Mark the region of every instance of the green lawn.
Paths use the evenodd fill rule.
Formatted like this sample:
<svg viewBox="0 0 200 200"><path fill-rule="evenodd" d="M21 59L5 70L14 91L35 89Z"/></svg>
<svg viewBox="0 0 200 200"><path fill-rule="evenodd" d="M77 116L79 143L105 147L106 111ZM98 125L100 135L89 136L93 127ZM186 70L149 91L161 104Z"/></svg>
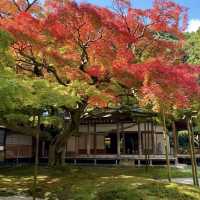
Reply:
<svg viewBox="0 0 200 200"><path fill-rule="evenodd" d="M200 190L191 186L163 183L159 182L159 179L166 178L165 168L150 168L146 174L144 168L122 167L83 167L67 166L69 167L55 168L39 167L39 182L37 190L38 197L42 197L46 196L46 199L59 200L115 200L190 200L200 200ZM32 176L33 167L20 167L16 168L0 168L0 196L4 196L19 193L31 194ZM172 177L191 177L191 170L189 169L181 170L183 169L172 169Z"/></svg>

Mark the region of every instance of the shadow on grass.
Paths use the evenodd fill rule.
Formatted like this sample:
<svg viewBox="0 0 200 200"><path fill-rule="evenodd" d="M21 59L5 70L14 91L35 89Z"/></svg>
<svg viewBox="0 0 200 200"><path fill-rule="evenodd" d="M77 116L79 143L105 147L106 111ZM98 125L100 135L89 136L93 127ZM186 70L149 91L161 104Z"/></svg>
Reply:
<svg viewBox="0 0 200 200"><path fill-rule="evenodd" d="M37 191L37 196L44 198L47 200L69 200L67 199L76 200L200 200L200 190L189 186L173 184L161 183L157 181L153 181L151 178L159 177L164 178L166 173L165 168L150 168L147 174L145 173L143 168L98 167L75 167L70 166L66 167L53 168L43 167L39 167L39 171ZM1 170L0 175L0 196L10 196L21 193L29 195L32 195L33 171L33 167L21 167L19 168L9 168ZM173 171L173 173L177 173L177 171ZM179 174L181 174L180 170Z"/></svg>
<svg viewBox="0 0 200 200"><path fill-rule="evenodd" d="M1 188L0 191L0 197L7 197L16 195L15 191L10 191L6 188Z"/></svg>

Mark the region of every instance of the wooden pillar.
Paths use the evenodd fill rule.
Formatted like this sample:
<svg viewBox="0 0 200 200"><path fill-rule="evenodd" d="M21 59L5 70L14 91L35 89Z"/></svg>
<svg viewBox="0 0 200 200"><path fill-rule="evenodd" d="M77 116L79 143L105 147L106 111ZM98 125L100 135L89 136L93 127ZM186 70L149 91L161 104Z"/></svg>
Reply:
<svg viewBox="0 0 200 200"><path fill-rule="evenodd" d="M149 159L148 154L148 148L147 150L148 146L148 140L147 142L148 138L147 139L148 135L148 122L145 121L144 124L144 147L145 161L145 170L147 173L148 169L149 161L148 157Z"/></svg>
<svg viewBox="0 0 200 200"><path fill-rule="evenodd" d="M155 154L155 137L154 128L154 124L152 120L151 123L151 135L152 143L151 141L152 149L152 154Z"/></svg>
<svg viewBox="0 0 200 200"><path fill-rule="evenodd" d="M150 141L151 137L149 136L151 136L150 123L148 120L147 125L147 149L148 155L149 157L151 147L150 146Z"/></svg>
<svg viewBox="0 0 200 200"><path fill-rule="evenodd" d="M138 149L139 155L142 155L142 139L141 130L141 126L139 125L141 125L139 121L138 123Z"/></svg>
<svg viewBox="0 0 200 200"><path fill-rule="evenodd" d="M91 151L91 135L90 131L91 127L90 126L90 122L88 122L88 128L87 141L86 143L87 155L90 155Z"/></svg>
<svg viewBox="0 0 200 200"><path fill-rule="evenodd" d="M123 149L122 153L125 154L126 154L126 150L125 139L125 133L122 134L123 139L123 143L122 146L123 144L122 151Z"/></svg>
<svg viewBox="0 0 200 200"><path fill-rule="evenodd" d="M141 160L138 160L138 166L141 166Z"/></svg>
<svg viewBox="0 0 200 200"><path fill-rule="evenodd" d="M150 166L154 165L152 163L152 158L150 161Z"/></svg>
<svg viewBox="0 0 200 200"><path fill-rule="evenodd" d="M75 153L78 154L79 152L79 137L77 136L75 136Z"/></svg>
<svg viewBox="0 0 200 200"><path fill-rule="evenodd" d="M146 148L147 148L146 137L147 133L146 135L146 122L143 123L144 127L144 132L142 136L143 136L143 151L145 152L143 152L145 155L146 157L146 151L147 153Z"/></svg>
<svg viewBox="0 0 200 200"><path fill-rule="evenodd" d="M153 131L152 129L153 133L153 154L156 155L157 153L157 139L156 130L156 126L152 121L152 127Z"/></svg>
<svg viewBox="0 0 200 200"><path fill-rule="evenodd" d="M148 121L147 124L147 161L149 166L150 162L150 155L151 151L150 153L151 147L150 146L151 132L150 127L151 129L150 124L151 126L150 121Z"/></svg>
<svg viewBox="0 0 200 200"><path fill-rule="evenodd" d="M122 152L120 153L125 154L125 133L123 132L124 128L123 122L122 124L121 122L120 131L121 129L122 139Z"/></svg>
<svg viewBox="0 0 200 200"><path fill-rule="evenodd" d="M94 124L94 154L96 154L96 145L97 147L96 141L97 143L96 138L96 121Z"/></svg>
<svg viewBox="0 0 200 200"><path fill-rule="evenodd" d="M117 154L119 157L121 153L120 148L120 124L121 123L117 122Z"/></svg>
<svg viewBox="0 0 200 200"><path fill-rule="evenodd" d="M118 160L115 160L115 165L118 165Z"/></svg>
<svg viewBox="0 0 200 200"><path fill-rule="evenodd" d="M42 141L42 157L46 156L45 153L45 141Z"/></svg>

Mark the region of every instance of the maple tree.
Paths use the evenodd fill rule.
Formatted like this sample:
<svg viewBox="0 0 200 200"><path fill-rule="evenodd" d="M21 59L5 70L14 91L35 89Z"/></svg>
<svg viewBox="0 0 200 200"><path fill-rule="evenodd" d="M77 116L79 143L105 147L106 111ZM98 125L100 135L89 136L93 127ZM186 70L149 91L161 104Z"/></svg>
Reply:
<svg viewBox="0 0 200 200"><path fill-rule="evenodd" d="M160 102L166 102L167 105L180 107L188 105L193 96L192 91L199 93L197 78L198 71L194 71L192 66L181 64L183 53L181 49L184 39L183 31L186 27L187 19L187 9L168 0L155 0L152 8L146 10L136 9L132 7L130 1L115 0L113 6L113 10L86 3L79 4L73 1L46 0L43 7L39 6L38 1L27 1L6 1L0 10L3 14L0 23L1 28L9 32L15 40L10 47L16 62L15 69L17 73L20 73L42 77L52 82L56 81L67 88L72 86L74 95L78 95L81 99L76 108L69 111L73 122L67 133L70 133L77 130L81 116L89 106L107 107L111 104L121 104L121 94L124 88L129 89L129 95L133 96L140 101L142 106L151 102L156 107L162 106ZM53 144L58 146L56 150L60 151L60 147L65 145L65 140L61 137L56 137ZM4 14L9 12L9 16Z"/></svg>
<svg viewBox="0 0 200 200"><path fill-rule="evenodd" d="M40 2L39 0L1 0L0 5L0 18L9 18L14 16L20 13L21 12L28 12L35 13L35 14L41 11L41 7Z"/></svg>
<svg viewBox="0 0 200 200"><path fill-rule="evenodd" d="M79 102L79 96L73 96L73 94L63 86L59 84L49 82L48 80L37 78L31 78L24 76L20 74L16 74L13 69L8 66L14 65L13 57L9 53L9 46L12 42L12 39L9 34L3 31L0 31L0 42L1 40L0 49L0 96L1 100L0 105L0 124L10 129L9 130L23 134L27 134L35 138L35 161L34 172L33 195L33 199L36 199L36 191L37 179L39 156L39 143L40 137L49 141L52 137L51 132L46 130L44 125L51 124L51 126L55 124L56 117L59 121L58 125L61 131L65 131L65 127L66 121L63 117L58 114L62 109L64 107L71 108L76 107L77 102ZM44 113L48 113L48 115L44 115ZM52 122L51 118L55 119Z"/></svg>

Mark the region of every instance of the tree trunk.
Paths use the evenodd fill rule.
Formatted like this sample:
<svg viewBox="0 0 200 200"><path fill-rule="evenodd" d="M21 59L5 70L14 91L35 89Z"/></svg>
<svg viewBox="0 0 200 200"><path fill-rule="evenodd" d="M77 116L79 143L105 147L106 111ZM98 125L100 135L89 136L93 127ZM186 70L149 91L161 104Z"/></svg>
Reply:
<svg viewBox="0 0 200 200"><path fill-rule="evenodd" d="M178 140L176 128L175 122L173 120L172 125L173 138L174 146L174 156L176 160L176 165L178 161L177 155L178 153Z"/></svg>
<svg viewBox="0 0 200 200"><path fill-rule="evenodd" d="M38 123L36 133L36 137L35 135L36 140L36 144L35 157L34 172L34 176L33 191L33 200L36 200L36 195L37 181L38 171L39 155L39 136L40 120L40 116L38 116Z"/></svg>
<svg viewBox="0 0 200 200"><path fill-rule="evenodd" d="M193 184L196 185L196 181L195 170L193 152L192 143L192 139L190 129L189 120L187 120L187 124L188 134L189 140L190 154L191 158L192 170L193 180Z"/></svg>
<svg viewBox="0 0 200 200"><path fill-rule="evenodd" d="M171 169L170 165L169 154L168 155L169 148L167 139L167 135L166 120L164 111L162 111L163 123L163 130L164 128L163 133L164 142L165 150L166 161L167 167L168 177L168 181L171 182Z"/></svg>
<svg viewBox="0 0 200 200"><path fill-rule="evenodd" d="M49 148L48 165L50 166L59 165L64 166L65 164L66 148L67 140L70 134L63 135L61 134L59 135L55 138L54 139L50 145Z"/></svg>
<svg viewBox="0 0 200 200"><path fill-rule="evenodd" d="M61 166L65 166L66 162L65 164L66 151L66 148L67 146L65 144L61 153Z"/></svg>
<svg viewBox="0 0 200 200"><path fill-rule="evenodd" d="M196 185L199 186L198 174L197 169L197 165L195 152L194 139L194 134L192 124L192 120L190 120L190 126L191 130L192 142L193 155L194 159L195 173L196 181Z"/></svg>
<svg viewBox="0 0 200 200"><path fill-rule="evenodd" d="M53 140L51 143L49 150L49 165L52 166L57 164L58 165L64 165L65 163L66 146L68 138L72 135L77 135L78 131L79 131L79 127L81 116L81 115L84 111L87 105L87 103L83 103L81 104L80 104L78 109L72 110L71 109L70 114L71 118L70 121L65 121L64 119L64 124L63 129Z"/></svg>
<svg viewBox="0 0 200 200"><path fill-rule="evenodd" d="M48 164L48 165L52 167L53 166L57 165L59 166L63 166L65 163L65 158L66 150L62 147L60 147L62 146L58 143L54 144L50 144L49 149Z"/></svg>
<svg viewBox="0 0 200 200"><path fill-rule="evenodd" d="M56 145L55 144L51 144L49 145L48 160L48 165L50 166L54 166L55 164L55 159L56 161L55 155L55 151Z"/></svg>
<svg viewBox="0 0 200 200"><path fill-rule="evenodd" d="M195 159L196 161L194 150L193 134L191 128L190 119L187 119L187 125L189 140L190 153L191 159L192 168L193 182L194 185L196 186L200 185L198 184L197 169L196 163Z"/></svg>

